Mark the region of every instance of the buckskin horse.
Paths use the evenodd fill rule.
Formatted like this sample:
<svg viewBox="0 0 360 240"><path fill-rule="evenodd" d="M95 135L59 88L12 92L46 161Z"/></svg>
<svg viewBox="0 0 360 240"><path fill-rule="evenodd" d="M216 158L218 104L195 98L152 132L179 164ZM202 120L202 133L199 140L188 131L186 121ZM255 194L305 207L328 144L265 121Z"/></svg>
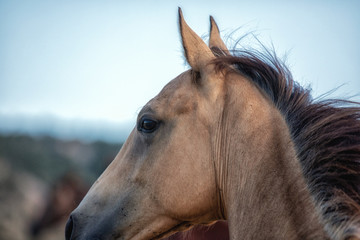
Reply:
<svg viewBox="0 0 360 240"><path fill-rule="evenodd" d="M138 114L137 125L114 160L94 184L80 204L69 217L65 233L67 240L112 239L160 239L178 231L185 230L197 224L210 224L217 220L228 220L230 239L360 239L360 109L358 104L341 100L313 100L309 90L302 87L292 79L291 73L277 56L268 52L241 50L231 53L220 38L218 27L211 16L209 46L187 25L179 8L180 32L186 59L191 68L169 82L157 96L149 101Z"/></svg>

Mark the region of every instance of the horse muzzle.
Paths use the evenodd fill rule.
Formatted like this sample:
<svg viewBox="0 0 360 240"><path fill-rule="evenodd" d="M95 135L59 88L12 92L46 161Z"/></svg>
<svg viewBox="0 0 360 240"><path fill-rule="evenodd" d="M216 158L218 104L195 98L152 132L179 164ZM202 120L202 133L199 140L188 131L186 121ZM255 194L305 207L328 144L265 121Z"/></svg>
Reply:
<svg viewBox="0 0 360 240"><path fill-rule="evenodd" d="M73 218L74 217L70 216L66 224L65 231L65 238L66 240L70 240L75 239L71 236L73 236L74 224Z"/></svg>
<svg viewBox="0 0 360 240"><path fill-rule="evenodd" d="M112 239L116 239L117 237L113 234L111 234L111 226L106 224L100 224L100 228L98 224L90 222L86 223L85 218L83 218L74 213L72 213L69 218L66 224L65 231L65 239L68 240L95 240Z"/></svg>

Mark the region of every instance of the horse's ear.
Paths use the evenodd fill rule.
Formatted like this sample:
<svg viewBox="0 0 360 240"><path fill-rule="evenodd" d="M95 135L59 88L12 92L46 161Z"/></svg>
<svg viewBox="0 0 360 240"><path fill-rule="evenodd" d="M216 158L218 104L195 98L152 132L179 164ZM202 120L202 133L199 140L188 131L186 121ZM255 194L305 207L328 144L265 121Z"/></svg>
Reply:
<svg viewBox="0 0 360 240"><path fill-rule="evenodd" d="M180 7L179 10L179 21L181 37L184 50L186 58L192 69L199 72L203 72L210 61L214 59L215 57L211 50L199 36L188 26L183 17L182 11Z"/></svg>
<svg viewBox="0 0 360 240"><path fill-rule="evenodd" d="M224 56L225 55L229 55L229 51L224 43L221 38L218 26L212 16L210 16L210 34L209 45L210 49L214 47L215 47L221 50Z"/></svg>

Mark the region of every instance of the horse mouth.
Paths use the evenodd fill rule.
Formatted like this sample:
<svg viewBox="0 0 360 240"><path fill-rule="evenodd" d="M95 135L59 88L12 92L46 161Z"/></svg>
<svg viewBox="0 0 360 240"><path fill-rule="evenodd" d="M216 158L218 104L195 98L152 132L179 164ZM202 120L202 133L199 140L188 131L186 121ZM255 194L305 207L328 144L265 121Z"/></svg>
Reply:
<svg viewBox="0 0 360 240"><path fill-rule="evenodd" d="M182 222L178 224L164 232L160 233L160 234L153 238L152 238L153 240L160 239L164 238L165 237L169 236L177 231L182 231L187 229L191 227L193 225L189 222Z"/></svg>

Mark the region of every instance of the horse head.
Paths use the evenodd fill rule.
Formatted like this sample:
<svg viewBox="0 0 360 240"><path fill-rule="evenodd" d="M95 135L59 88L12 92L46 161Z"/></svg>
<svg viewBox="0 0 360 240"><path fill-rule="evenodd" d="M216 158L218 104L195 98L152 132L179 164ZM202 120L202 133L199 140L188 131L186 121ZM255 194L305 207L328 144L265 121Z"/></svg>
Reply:
<svg viewBox="0 0 360 240"><path fill-rule="evenodd" d="M222 75L216 72L211 62L215 57L209 47L186 24L179 8L179 16L180 28L186 58L192 69L181 74L165 86L161 92L144 106L138 115L137 124L114 160L94 184L78 207L71 215L67 225L66 234L66 239L148 239L159 238L199 223L207 223L223 218L223 214L220 210L221 200L218 191L215 173L213 139L210 135L215 134L218 121L221 117L222 101ZM218 28L212 19L212 37L210 41L210 47L219 44L222 50L227 51L219 37Z"/></svg>

